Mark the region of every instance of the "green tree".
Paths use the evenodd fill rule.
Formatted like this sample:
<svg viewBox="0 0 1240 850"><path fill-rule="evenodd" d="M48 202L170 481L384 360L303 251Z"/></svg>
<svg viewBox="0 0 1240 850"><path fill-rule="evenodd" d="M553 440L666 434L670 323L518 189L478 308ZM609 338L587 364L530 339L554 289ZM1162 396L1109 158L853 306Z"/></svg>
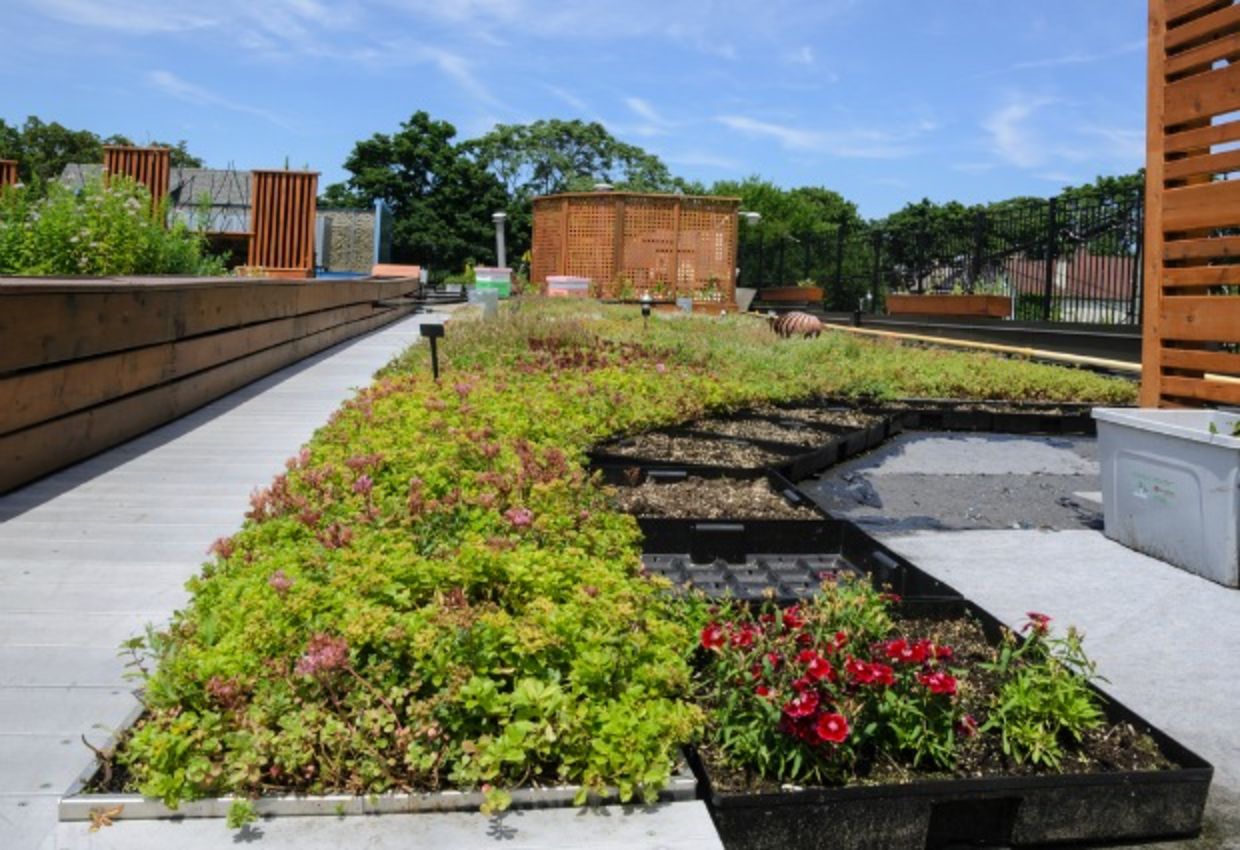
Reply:
<svg viewBox="0 0 1240 850"><path fill-rule="evenodd" d="M530 245L532 222L532 201L534 197L569 191L587 191L600 182L610 184L621 190L645 192L700 191L701 187L676 178L658 157L637 146L617 140L600 123L551 119L525 124L497 125L489 133L464 145L473 160L493 174L503 185L508 197L507 205L509 240L513 256L520 256Z"/></svg>
<svg viewBox="0 0 1240 850"><path fill-rule="evenodd" d="M454 144L455 128L449 122L432 120L426 112L418 111L393 134L378 134L357 143L344 165L351 175L345 184L329 185L323 195L333 203L349 206L369 206L381 198L393 209L393 259L398 262L418 262L442 273L460 269L467 261L491 259L494 249L491 213L504 208L507 199L499 180L465 153L462 145Z"/></svg>
<svg viewBox="0 0 1240 850"><path fill-rule="evenodd" d="M35 116L28 116L21 126L10 125L0 118L0 158L17 159L19 176L23 183L41 187L59 178L67 165L75 163L94 164L103 162L103 145L133 145L132 141L126 136L114 134L104 138L89 130L72 130L56 122L47 123ZM172 144L151 141L151 145L171 148L170 159L172 167L203 167L203 161L189 152L186 141L181 140Z"/></svg>

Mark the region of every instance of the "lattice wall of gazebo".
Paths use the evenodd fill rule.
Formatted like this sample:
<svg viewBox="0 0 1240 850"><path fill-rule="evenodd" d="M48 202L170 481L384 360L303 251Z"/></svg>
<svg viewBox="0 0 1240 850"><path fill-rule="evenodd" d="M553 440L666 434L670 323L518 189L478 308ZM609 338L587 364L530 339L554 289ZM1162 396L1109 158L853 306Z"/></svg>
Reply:
<svg viewBox="0 0 1240 850"><path fill-rule="evenodd" d="M713 293L722 303L734 304L739 198L645 194L621 192L592 192L552 195L534 199L531 281L543 285L549 275L566 275L590 278L598 295L609 297L650 295L706 297Z"/></svg>

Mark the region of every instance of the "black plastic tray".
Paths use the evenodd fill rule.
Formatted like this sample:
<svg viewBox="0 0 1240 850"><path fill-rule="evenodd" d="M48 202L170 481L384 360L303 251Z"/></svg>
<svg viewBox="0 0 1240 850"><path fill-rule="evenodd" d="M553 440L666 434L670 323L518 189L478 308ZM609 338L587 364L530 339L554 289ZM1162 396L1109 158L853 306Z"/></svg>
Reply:
<svg viewBox="0 0 1240 850"><path fill-rule="evenodd" d="M589 453L590 463L596 467L630 467L692 469L697 470L718 469L734 473L747 469L774 471L793 481L804 479L848 458L877 447L886 439L900 430L899 419L888 414L877 414L880 418L870 426L851 429L835 429L823 424L806 425L806 429L822 436L822 444L814 448L760 439L741 439L709 431L707 424L699 423L693 427L684 426L660 429L661 433L743 442L780 456L768 463L751 467L735 467L707 464L687 464L683 461L652 457L631 456L617 453L612 449L624 445L629 438L624 438L600 445ZM762 417L750 412L741 412L731 418L757 419Z"/></svg>
<svg viewBox="0 0 1240 850"><path fill-rule="evenodd" d="M638 518L643 535L643 562L647 569L667 577L683 589L693 587L714 598L729 596L748 601L766 598L788 605L812 593L824 572L852 572L869 576L876 586L897 594L909 604L917 606L962 598L957 591L913 565L849 521L832 518L817 520L709 520Z"/></svg>
<svg viewBox="0 0 1240 850"><path fill-rule="evenodd" d="M1213 769L1212 765L1101 691L1109 723L1125 722L1148 732L1175 768L1169 770L950 779L887 785L800 789L769 793L715 792L708 771L695 751L688 759L699 779L701 790L726 850L874 848L1023 847L1082 846L1190 838L1199 835ZM1002 628L996 619L965 599L938 601L940 616L970 616L978 619L991 640L997 640Z"/></svg>
<svg viewBox="0 0 1240 850"><path fill-rule="evenodd" d="M818 402L825 407L836 408L849 405L860 412L893 417L906 429L921 430L975 431L1020 434L1074 435L1091 436L1096 435L1096 426L1091 414L1093 405L1078 403L929 399L901 399L888 403L873 401L849 401L828 398ZM990 407L998 409L968 409L972 406Z"/></svg>

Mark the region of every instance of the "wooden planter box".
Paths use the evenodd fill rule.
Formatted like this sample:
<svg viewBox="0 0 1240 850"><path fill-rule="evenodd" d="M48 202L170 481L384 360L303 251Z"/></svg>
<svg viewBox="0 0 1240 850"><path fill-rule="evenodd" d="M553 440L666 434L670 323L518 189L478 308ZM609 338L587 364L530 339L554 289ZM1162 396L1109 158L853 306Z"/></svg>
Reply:
<svg viewBox="0 0 1240 850"><path fill-rule="evenodd" d="M886 301L888 315L923 315L968 316L995 318L1006 318L1012 314L1012 300L1010 296L965 294L892 294L887 295Z"/></svg>
<svg viewBox="0 0 1240 850"><path fill-rule="evenodd" d="M765 302L782 302L815 303L824 301L824 291L822 287L805 287L792 286L788 287L770 287L759 289L757 293L757 300Z"/></svg>

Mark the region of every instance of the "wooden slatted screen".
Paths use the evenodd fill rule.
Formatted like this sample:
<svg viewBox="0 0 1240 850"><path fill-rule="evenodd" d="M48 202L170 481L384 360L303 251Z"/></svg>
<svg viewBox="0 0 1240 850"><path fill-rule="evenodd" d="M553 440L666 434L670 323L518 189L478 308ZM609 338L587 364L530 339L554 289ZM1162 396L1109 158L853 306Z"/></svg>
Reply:
<svg viewBox="0 0 1240 850"><path fill-rule="evenodd" d="M313 272L317 182L318 174L314 172L273 170L253 172L251 220L252 234L249 247L248 265L272 273L300 273L307 278Z"/></svg>
<svg viewBox="0 0 1240 850"><path fill-rule="evenodd" d="M1150 0L1149 27L1145 284L1142 406L1198 406L1215 404L1240 405L1240 179L1240 127L1240 4L1234 0Z"/></svg>
<svg viewBox="0 0 1240 850"><path fill-rule="evenodd" d="M617 297L627 289L636 295L644 291L686 296L700 295L713 288L727 305L735 303L735 269L739 198L641 194L620 192L595 192L554 195L534 199L531 282L542 284L548 275L572 275L590 278L604 297Z"/></svg>
<svg viewBox="0 0 1240 850"><path fill-rule="evenodd" d="M17 168L18 164L16 160L0 159L0 186L15 185L18 181L18 172Z"/></svg>
<svg viewBox="0 0 1240 850"><path fill-rule="evenodd" d="M105 180L111 175L124 175L146 186L151 195L153 206L157 206L168 193L170 172L170 152L168 148L150 147L104 146L104 170Z"/></svg>

